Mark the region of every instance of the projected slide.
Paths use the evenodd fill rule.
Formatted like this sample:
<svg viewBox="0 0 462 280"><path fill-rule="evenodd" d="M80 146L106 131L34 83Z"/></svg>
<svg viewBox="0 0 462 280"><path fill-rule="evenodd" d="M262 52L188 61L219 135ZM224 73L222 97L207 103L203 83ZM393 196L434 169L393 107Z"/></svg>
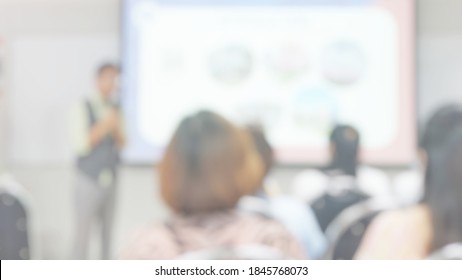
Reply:
<svg viewBox="0 0 462 280"><path fill-rule="evenodd" d="M413 0L366 1L362 0L350 1L208 1L200 0L178 1L130 0L125 4L125 98L129 136L129 146L125 157L132 162L150 162L158 160L178 123L185 116L203 109L213 110L240 124L259 123L264 126L280 162L316 164L326 159L329 130L337 123L355 125L362 134L363 158L366 162L381 164L405 164L413 159L415 136L414 128L413 55Z"/></svg>

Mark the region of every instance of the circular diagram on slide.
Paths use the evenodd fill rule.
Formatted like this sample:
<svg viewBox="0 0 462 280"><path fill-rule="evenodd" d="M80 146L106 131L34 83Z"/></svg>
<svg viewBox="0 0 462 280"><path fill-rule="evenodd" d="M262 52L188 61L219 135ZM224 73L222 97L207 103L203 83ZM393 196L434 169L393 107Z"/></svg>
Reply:
<svg viewBox="0 0 462 280"><path fill-rule="evenodd" d="M323 65L323 71L326 78L335 84L342 85L349 85L358 82L364 74L366 66L366 60L364 52L359 46L351 42L343 41L335 43L328 47L324 54Z"/></svg>
<svg viewBox="0 0 462 280"><path fill-rule="evenodd" d="M290 80L296 78L305 73L308 69L309 63L309 58L305 46L294 43L287 43L276 48L269 52L267 56L267 61L270 71L276 75L280 80L285 81Z"/></svg>
<svg viewBox="0 0 462 280"><path fill-rule="evenodd" d="M243 82L249 78L251 74L253 66L253 58L251 53L246 47L235 45L229 45L215 51L211 54L209 62L209 69L211 74L214 79L222 83L229 84L238 84Z"/></svg>

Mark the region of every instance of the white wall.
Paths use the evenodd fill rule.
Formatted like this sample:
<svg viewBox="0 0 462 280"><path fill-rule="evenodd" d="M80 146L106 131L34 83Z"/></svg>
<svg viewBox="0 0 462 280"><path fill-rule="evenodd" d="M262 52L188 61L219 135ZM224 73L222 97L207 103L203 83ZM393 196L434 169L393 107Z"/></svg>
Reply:
<svg viewBox="0 0 462 280"><path fill-rule="evenodd" d="M0 0L0 36L5 44L5 52L6 96L1 99L0 124L0 164L2 158L10 164L61 164L70 162L71 154L68 124L68 113L74 101L91 92L93 84L93 74L98 64L118 57L119 30L119 0Z"/></svg>
<svg viewBox="0 0 462 280"><path fill-rule="evenodd" d="M424 36L419 40L421 47L419 53L419 78L418 82L419 90L419 110L421 121L426 120L432 112L440 106L447 103L454 102L462 103L462 31L457 34L437 34Z"/></svg>
<svg viewBox="0 0 462 280"><path fill-rule="evenodd" d="M103 61L112 61L118 59L117 40L116 36L90 35L67 35L57 36L49 35L18 37L10 45L11 60L15 63L9 68L11 76L9 90L11 94L9 100L9 118L8 141L9 151L8 156L10 161L29 164L58 163L72 159L71 120L71 112L73 107L85 97L96 93L94 87L95 67ZM45 65L47 71L42 71Z"/></svg>
<svg viewBox="0 0 462 280"><path fill-rule="evenodd" d="M36 92L29 92L29 87L20 84L29 82L25 80L22 82L19 69L13 70L21 60L24 67L24 58L13 55L14 49L17 45L33 39L43 45L46 40L60 42L68 40L76 40L91 49L92 40L96 41L100 38L109 38L99 42L101 48L105 44L114 44L107 53L115 53L117 48L119 25L120 4L118 0L0 0L0 37L6 38L7 48L7 76L7 100L1 102L8 102L7 112L0 112L0 122L4 119L7 129L0 134L7 142L3 147L3 156L6 153L10 163L22 163L26 159L31 159L31 162L54 163L63 163L69 161L69 147L60 146L52 156L42 157L50 146L45 132L40 135L40 131L46 132L45 120L63 113L63 108L59 106L39 106L33 108L34 114L43 116L38 120L24 112L19 112L23 109L18 104L18 96L25 97L32 94L37 95L30 100L41 100L40 104L56 104L57 95L65 101L62 96L66 91L59 87L43 86L53 74L66 76L65 72L58 72L55 65L42 62L40 67L33 69L37 73L37 78L42 77L41 89ZM424 117L438 105L449 100L462 101L462 35L462 18L459 14L462 9L462 0L418 0L418 30L419 116ZM91 81L88 77L89 65L73 70L79 72L77 81L84 83L79 86L74 84L69 94L74 98L77 93L86 91ZM36 143L41 151L35 153L17 150L25 143L20 144L14 139L25 138L26 145L32 135L37 138ZM60 130L59 135L65 135L63 122L57 122L53 128ZM37 122L36 132L29 131L28 125L32 120ZM24 46L22 50L25 54L32 55L33 51ZM19 156L12 157L7 154Z"/></svg>
<svg viewBox="0 0 462 280"><path fill-rule="evenodd" d="M462 17L459 15L462 10L462 1L458 0L417 0L418 4L418 64L417 68L418 74L418 82L419 114L421 121L427 118L430 113L442 104L453 101L462 102Z"/></svg>

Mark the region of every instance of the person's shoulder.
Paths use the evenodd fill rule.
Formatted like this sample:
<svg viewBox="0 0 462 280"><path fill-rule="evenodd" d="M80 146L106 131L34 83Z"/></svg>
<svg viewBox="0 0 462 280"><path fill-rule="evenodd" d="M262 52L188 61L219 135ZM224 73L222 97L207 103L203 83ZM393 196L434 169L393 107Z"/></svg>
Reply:
<svg viewBox="0 0 462 280"><path fill-rule="evenodd" d="M378 215L373 221L373 225L377 227L384 228L395 227L396 224L400 224L409 219L408 209L395 209L397 210L392 210L383 212Z"/></svg>
<svg viewBox="0 0 462 280"><path fill-rule="evenodd" d="M298 242L294 235L278 220L258 215L248 214L240 217L241 221L236 225L240 232L245 235L244 240L249 243L267 246L275 249L288 258L301 259L307 258L306 257L301 245Z"/></svg>
<svg viewBox="0 0 462 280"><path fill-rule="evenodd" d="M368 228L366 233L356 255L355 259L418 259L423 257L429 234L425 230L427 225L423 219L424 215L419 206L412 207L384 212L375 218L372 223Z"/></svg>
<svg viewBox="0 0 462 280"><path fill-rule="evenodd" d="M293 236L281 222L276 219L254 214L246 214L241 216L237 222L233 225L234 229L246 236L245 237L241 236L240 239L246 240L248 242L256 244L260 244L280 249L283 253L287 248L280 244L285 244L295 240Z"/></svg>
<svg viewBox="0 0 462 280"><path fill-rule="evenodd" d="M286 229L281 222L274 218L263 215L249 213L245 213L240 215L236 221L235 226L243 230L241 232L256 232L263 236L266 235L284 235L288 233Z"/></svg>
<svg viewBox="0 0 462 280"><path fill-rule="evenodd" d="M273 197L269 199L269 204L273 213L275 212L279 212L283 211L287 213L294 213L311 211L311 208L302 200L293 196L290 196L287 195L283 196Z"/></svg>
<svg viewBox="0 0 462 280"><path fill-rule="evenodd" d="M164 224L150 224L136 231L131 237L126 246L122 251L120 255L120 259L158 259L173 258L177 255L176 249L177 249L173 241L171 233Z"/></svg>
<svg viewBox="0 0 462 280"><path fill-rule="evenodd" d="M328 176L322 172L318 170L313 169L309 169L301 172L295 176L292 185L292 194L308 203L311 203L323 195L326 191L329 180Z"/></svg>
<svg viewBox="0 0 462 280"><path fill-rule="evenodd" d="M420 207L418 206L414 206L416 207L410 207L392 210L386 211L380 214L377 218L377 220L384 224L395 223L406 223L411 220L412 221L421 216L422 212Z"/></svg>
<svg viewBox="0 0 462 280"><path fill-rule="evenodd" d="M417 212L415 212L413 208L406 208L404 209L399 209L386 211L379 214L372 222L370 226L368 231L368 235L374 237L378 237L378 239L385 238L392 238L396 236L400 236L403 237L404 231L408 234L409 228L413 228L414 223L418 217Z"/></svg>

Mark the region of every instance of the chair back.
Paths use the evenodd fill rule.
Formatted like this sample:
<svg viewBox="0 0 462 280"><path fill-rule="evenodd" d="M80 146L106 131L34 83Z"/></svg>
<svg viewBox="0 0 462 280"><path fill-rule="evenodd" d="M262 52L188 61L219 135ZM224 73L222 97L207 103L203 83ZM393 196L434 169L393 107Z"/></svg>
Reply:
<svg viewBox="0 0 462 280"><path fill-rule="evenodd" d="M331 223L346 209L361 202L369 199L369 196L368 196L357 189L352 188L350 189L345 189L344 191L335 193L331 192L327 192L322 196L315 201L310 205L323 232L325 232Z"/></svg>
<svg viewBox="0 0 462 280"><path fill-rule="evenodd" d="M29 232L29 225L28 206L27 199L23 197L21 189L10 181L6 180L0 180L0 259L5 260L26 260L31 259Z"/></svg>
<svg viewBox="0 0 462 280"><path fill-rule="evenodd" d="M342 260L352 260L358 248L369 225L378 214L382 212L396 207L395 203L388 199L370 199L351 206L341 212L331 223L326 230L326 235L331 244L325 256L325 259Z"/></svg>

